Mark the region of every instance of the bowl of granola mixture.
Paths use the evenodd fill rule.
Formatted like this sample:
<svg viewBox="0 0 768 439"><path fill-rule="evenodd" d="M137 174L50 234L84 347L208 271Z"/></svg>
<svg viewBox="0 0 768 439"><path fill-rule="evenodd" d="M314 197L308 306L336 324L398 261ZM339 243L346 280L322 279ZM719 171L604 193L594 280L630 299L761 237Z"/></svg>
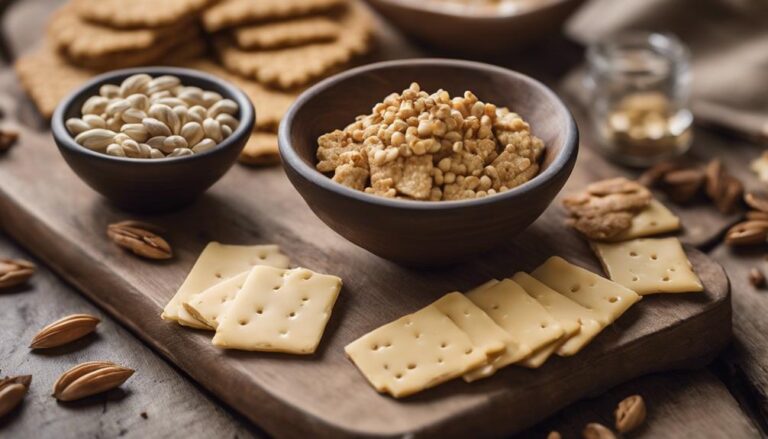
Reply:
<svg viewBox="0 0 768 439"><path fill-rule="evenodd" d="M287 175L314 213L343 237L377 255L406 265L431 266L456 262L509 241L539 217L566 182L575 163L578 147L578 129L568 109L550 89L525 75L491 65L459 60L424 59L384 62L365 66L331 77L302 93L281 123L279 135L280 152Z"/></svg>

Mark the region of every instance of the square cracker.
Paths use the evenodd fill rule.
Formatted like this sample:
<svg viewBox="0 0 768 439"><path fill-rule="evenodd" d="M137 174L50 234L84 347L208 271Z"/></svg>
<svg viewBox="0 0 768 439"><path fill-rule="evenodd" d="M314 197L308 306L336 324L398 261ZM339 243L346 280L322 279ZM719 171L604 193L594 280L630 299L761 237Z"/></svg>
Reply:
<svg viewBox="0 0 768 439"><path fill-rule="evenodd" d="M649 206L633 217L629 228L608 240L614 242L655 235L676 231L680 229L680 219L672 213L669 209L656 199L652 199Z"/></svg>
<svg viewBox="0 0 768 439"><path fill-rule="evenodd" d="M241 152L238 158L239 162L247 165L262 166L271 165L280 163L280 158L277 135L272 133L262 132L257 132L252 133L244 148Z"/></svg>
<svg viewBox="0 0 768 439"><path fill-rule="evenodd" d="M198 258L182 285L165 307L162 314L163 319L176 321L183 325L203 329L211 329L207 325L197 320L185 310L182 304L197 294L224 280L244 272L256 265L266 265L281 268L287 268L290 264L288 257L282 254L277 245L256 245L252 246L224 245L217 242L212 242L207 245Z"/></svg>
<svg viewBox="0 0 768 439"><path fill-rule="evenodd" d="M603 325L607 325L614 322L635 303L643 298L632 290L583 268L570 263L559 256L553 256L531 273L531 276L561 294L578 303L582 306L593 311Z"/></svg>
<svg viewBox="0 0 768 439"><path fill-rule="evenodd" d="M218 76L233 83L244 91L252 102L256 110L256 131L275 132L282 118L297 97L297 91L286 92L269 89L254 81L246 79L231 73L210 61L202 59L195 59L182 64L185 67L201 70ZM257 141L266 147L270 147L265 142L269 140L263 136ZM277 146L276 139L272 146Z"/></svg>
<svg viewBox="0 0 768 439"><path fill-rule="evenodd" d="M338 67L351 61L356 56L369 51L373 25L372 18L364 6L353 3L340 20L339 24L344 30L336 40L326 43L318 43L286 49L263 51L245 51L235 46L231 39L222 37L216 39L215 46L222 63L228 70L267 85L284 89L290 89L306 85L314 80L327 75Z"/></svg>
<svg viewBox="0 0 768 439"><path fill-rule="evenodd" d="M315 273L305 268L298 268L287 270L265 266L255 266L249 273L242 288L218 318L218 325L212 341L215 346L232 349L308 354L314 353L321 339L342 285L341 279L335 276Z"/></svg>
<svg viewBox="0 0 768 439"><path fill-rule="evenodd" d="M79 16L89 21L115 28L137 28L167 26L192 17L217 0L132 0L128 1L122 0L74 0L73 4Z"/></svg>
<svg viewBox="0 0 768 439"><path fill-rule="evenodd" d="M642 295L658 293L674 293L699 292L703 290L703 285L694 271L680 242L677 238L665 238L661 239L639 239L617 243L601 243L593 242L592 247L600 260L605 271L612 280Z"/></svg>
<svg viewBox="0 0 768 439"><path fill-rule="evenodd" d="M492 320L487 314L464 295L458 292L451 292L431 304L448 317L463 331L468 335L474 346L486 352L488 356L492 358L502 353L508 344L513 343L512 337Z"/></svg>
<svg viewBox="0 0 768 439"><path fill-rule="evenodd" d="M202 16L203 25L208 32L214 32L226 28L244 24L308 15L313 13L324 12L346 4L348 0L222 0L205 11Z"/></svg>
<svg viewBox="0 0 768 439"><path fill-rule="evenodd" d="M561 356L570 356L577 353L602 331L605 326L594 312L580 305L576 302L555 291L526 273L520 271L514 275L512 279L523 287L525 291L540 303L565 329L576 325L575 331L568 337L564 337L553 344L552 350Z"/></svg>
<svg viewBox="0 0 768 439"><path fill-rule="evenodd" d="M460 376L466 372L481 365L486 362L487 354L474 346L470 337L455 324L452 320L433 305L429 305L421 310L380 327L350 343L345 348L345 352L377 391L386 392L395 397L404 397Z"/></svg>
<svg viewBox="0 0 768 439"><path fill-rule="evenodd" d="M250 271L250 270L224 280L210 287L199 293L192 296L189 300L182 303L184 309L198 321L203 323L210 328L215 329L218 325L218 320L224 310L236 296L243 287Z"/></svg>
<svg viewBox="0 0 768 439"><path fill-rule="evenodd" d="M518 346L518 351L510 349L490 364L473 373L467 378L474 379L491 375L497 370L510 364L515 363L532 368L537 365L525 362L526 358L538 350L561 338L565 331L554 318L534 299L528 295L522 287L512 280L505 279L492 286L469 293L467 297L482 309L501 327L510 334Z"/></svg>
<svg viewBox="0 0 768 439"><path fill-rule="evenodd" d="M311 43L333 41L340 35L342 28L328 17L303 17L285 21L241 26L232 30L232 36L238 47L245 50L262 49L276 49L303 45Z"/></svg>

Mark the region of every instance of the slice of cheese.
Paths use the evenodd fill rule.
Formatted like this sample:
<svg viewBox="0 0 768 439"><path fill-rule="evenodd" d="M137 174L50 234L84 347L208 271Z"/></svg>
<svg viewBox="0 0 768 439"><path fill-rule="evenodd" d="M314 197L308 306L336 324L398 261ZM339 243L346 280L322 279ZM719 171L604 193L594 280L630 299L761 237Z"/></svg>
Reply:
<svg viewBox="0 0 768 439"><path fill-rule="evenodd" d="M215 329L218 325L218 318L243 287L250 270L220 282L198 294L191 297L188 301L183 303L184 309L198 321L202 322L211 328Z"/></svg>
<svg viewBox="0 0 768 439"><path fill-rule="evenodd" d="M463 331L468 335L474 346L486 352L491 359L505 351L507 345L514 342L509 334L497 325L487 314L464 295L458 292L452 292L435 301L432 305L448 317Z"/></svg>
<svg viewBox="0 0 768 439"><path fill-rule="evenodd" d="M581 267L571 264L559 256L553 256L531 273L533 277L568 298L593 311L603 325L607 325L613 322L642 297L633 291L619 284L604 278Z"/></svg>
<svg viewBox="0 0 768 439"><path fill-rule="evenodd" d="M282 254L277 245L257 245L253 246L225 245L215 242L211 242L205 248L198 258L187 277L177 292L165 307L161 317L166 320L176 321L183 325L203 329L210 329L207 325L197 320L184 309L183 303L188 301L192 296L201 292L223 280L249 270L253 265L265 265L280 268L287 268L290 263L288 257Z"/></svg>
<svg viewBox="0 0 768 439"><path fill-rule="evenodd" d="M259 351L269 351L302 354L312 354L319 343L342 285L341 279L335 276L315 273L307 269L299 268L288 270L265 266L256 266L251 269L243 286L219 317L215 335L212 342L215 346L226 348Z"/></svg>
<svg viewBox="0 0 768 439"><path fill-rule="evenodd" d="M703 285L694 271L680 242L677 238L664 238L662 239L639 239L618 243L592 243L593 248L608 275L613 281L633 290L641 295L660 293L674 293L697 292L703 291Z"/></svg>
<svg viewBox="0 0 768 439"><path fill-rule="evenodd" d="M595 312L580 305L576 302L555 291L526 273L520 271L514 275L512 279L523 287L527 293L535 299L565 328L576 323L577 331L555 343L554 350L561 356L570 356L577 353L602 331L605 326Z"/></svg>
<svg viewBox="0 0 768 439"><path fill-rule="evenodd" d="M471 374L468 378L473 379L491 375L497 370L509 364L518 362L522 365L526 365L522 360L532 353L561 338L565 331L550 314L534 299L527 294L520 285L509 279L505 279L491 287L473 292L466 296L490 316L498 325L508 332L519 346L517 351L509 349L488 366L476 373Z"/></svg>
<svg viewBox="0 0 768 439"><path fill-rule="evenodd" d="M672 213L669 209L656 199L653 199L648 207L637 214L632 220L630 228L611 238L609 241L620 241L672 232L680 229L680 219Z"/></svg>
<svg viewBox="0 0 768 439"><path fill-rule="evenodd" d="M467 292L466 295L468 295L473 294L491 287L494 286L499 283L499 279L490 279L482 284L475 287Z"/></svg>
<svg viewBox="0 0 768 439"><path fill-rule="evenodd" d="M487 359L487 353L474 347L471 338L455 324L451 319L434 306L430 305L414 313L380 327L354 341L345 347L345 352L375 389L380 392L386 392L397 398L410 395L462 375L467 371L485 363Z"/></svg>

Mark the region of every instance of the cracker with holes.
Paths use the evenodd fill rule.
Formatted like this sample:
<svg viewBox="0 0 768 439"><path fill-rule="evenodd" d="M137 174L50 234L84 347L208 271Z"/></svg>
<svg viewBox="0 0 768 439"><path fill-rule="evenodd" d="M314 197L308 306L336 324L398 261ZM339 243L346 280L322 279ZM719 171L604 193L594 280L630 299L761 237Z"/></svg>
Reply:
<svg viewBox="0 0 768 439"><path fill-rule="evenodd" d="M215 335L212 341L214 345L222 348L258 351L280 352L298 354L311 354L315 352L342 286L342 280L335 276L315 273L305 268L298 268L287 270L265 266L256 266L251 269L243 286L219 316Z"/></svg>
<svg viewBox="0 0 768 439"><path fill-rule="evenodd" d="M635 291L641 295L660 293L674 293L699 292L703 290L703 285L694 271L679 240L675 238L665 238L663 239L639 239L618 243L592 243L593 248L609 277L615 282Z"/></svg>
<svg viewBox="0 0 768 439"><path fill-rule="evenodd" d="M491 286L469 293L468 298L484 311L501 327L510 334L518 346L518 350L510 349L490 364L470 374L466 378L471 380L489 376L499 369L513 363L534 368L540 366L543 361L536 355L533 360L528 361L529 357L564 336L564 331L560 324L534 299L527 295L523 288L512 280L506 279Z"/></svg>
<svg viewBox="0 0 768 439"><path fill-rule="evenodd" d="M629 227L616 235L606 240L613 242L622 241L637 238L662 234L676 231L680 229L680 219L658 200L653 199L647 207L632 217Z"/></svg>
<svg viewBox="0 0 768 439"><path fill-rule="evenodd" d="M398 398L410 395L460 376L486 362L487 353L475 347L468 334L463 331L446 315L434 306L430 305L414 313L380 327L354 341L345 347L345 352L377 391L389 394Z"/></svg>
<svg viewBox="0 0 768 439"><path fill-rule="evenodd" d="M195 295L226 279L242 273L257 265L265 265L280 268L287 268L290 262L287 256L283 255L277 245L256 245L252 246L224 245L217 242L211 242L205 248L198 258L187 277L177 292L164 308L162 315L163 319L176 321L185 326L203 329L211 329L209 325L197 320L184 309L183 303L188 301Z"/></svg>
<svg viewBox="0 0 768 439"><path fill-rule="evenodd" d="M182 303L185 310L198 321L203 323L210 328L215 329L218 325L218 319L225 309L243 287L250 270L244 272L222 281L193 296L187 301Z"/></svg>
<svg viewBox="0 0 768 439"><path fill-rule="evenodd" d="M458 292L451 292L431 304L448 317L463 331L467 334L474 345L487 353L490 358L494 358L504 352L509 344L514 343L512 337L492 320L487 314L464 295Z"/></svg>
<svg viewBox="0 0 768 439"><path fill-rule="evenodd" d="M584 307L555 291L526 273L518 272L511 278L523 287L525 291L540 303L560 324L569 335L564 337L553 344L552 350L561 356L571 356L577 353L602 331L606 324L600 322L595 312Z"/></svg>
<svg viewBox="0 0 768 439"><path fill-rule="evenodd" d="M581 267L570 263L561 257L553 256L531 273L531 276L552 289L594 312L600 323L607 325L612 323L616 320L634 304L643 298L640 295L620 284L607 279Z"/></svg>

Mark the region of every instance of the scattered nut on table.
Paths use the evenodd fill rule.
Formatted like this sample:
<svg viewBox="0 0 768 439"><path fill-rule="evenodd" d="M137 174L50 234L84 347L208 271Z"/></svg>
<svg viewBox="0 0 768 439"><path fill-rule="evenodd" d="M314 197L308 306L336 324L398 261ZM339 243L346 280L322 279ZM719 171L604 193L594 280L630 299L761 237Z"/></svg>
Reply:
<svg viewBox="0 0 768 439"><path fill-rule="evenodd" d="M63 373L54 385L53 396L60 401L73 401L104 392L118 387L131 377L135 371L108 361L93 361L80 364Z"/></svg>
<svg viewBox="0 0 768 439"><path fill-rule="evenodd" d="M107 236L117 245L128 250L137 255L149 259L162 260L169 259L174 255L171 247L165 239L155 232L161 232L160 228L153 225L137 221L128 220L110 224L107 228Z"/></svg>
<svg viewBox="0 0 768 439"><path fill-rule="evenodd" d="M756 267L752 267L749 272L748 278L751 285L756 288L763 288L766 283L766 279L762 271Z"/></svg>
<svg viewBox="0 0 768 439"><path fill-rule="evenodd" d="M100 323L100 319L94 316L86 314L74 314L60 319L46 326L37 333L30 344L30 349L43 349L61 346L79 339L89 334L95 330L97 325Z"/></svg>
<svg viewBox="0 0 768 439"><path fill-rule="evenodd" d="M145 74L136 74L125 79L120 85L108 84L101 87L99 94L91 97L82 105L80 118L70 118L64 123L77 143L92 150L119 157L154 159L181 157L204 152L214 148L231 135L239 125L237 117L239 107L233 100L224 98L217 92L207 91L195 86L185 86L178 77L169 75L155 77Z"/></svg>
<svg viewBox="0 0 768 439"><path fill-rule="evenodd" d="M0 379L0 418L1 418L12 411L19 405L26 395L31 384L32 376L30 375L24 375L22 376L8 377Z"/></svg>
<svg viewBox="0 0 768 439"><path fill-rule="evenodd" d="M633 395L626 398L619 403L614 413L615 417L615 428L621 433L627 433L639 427L644 421L646 417L646 405L641 395Z"/></svg>
<svg viewBox="0 0 768 439"><path fill-rule="evenodd" d="M616 435L608 428L601 424L597 423L590 423L585 426L582 432L583 439L616 439Z"/></svg>
<svg viewBox="0 0 768 439"><path fill-rule="evenodd" d="M9 288L20 285L28 281L34 273L36 268L35 264L25 260L17 259L0 258L0 289Z"/></svg>
<svg viewBox="0 0 768 439"><path fill-rule="evenodd" d="M6 129L0 129L0 153L7 151L17 143L19 136L18 132L12 130Z"/></svg>

